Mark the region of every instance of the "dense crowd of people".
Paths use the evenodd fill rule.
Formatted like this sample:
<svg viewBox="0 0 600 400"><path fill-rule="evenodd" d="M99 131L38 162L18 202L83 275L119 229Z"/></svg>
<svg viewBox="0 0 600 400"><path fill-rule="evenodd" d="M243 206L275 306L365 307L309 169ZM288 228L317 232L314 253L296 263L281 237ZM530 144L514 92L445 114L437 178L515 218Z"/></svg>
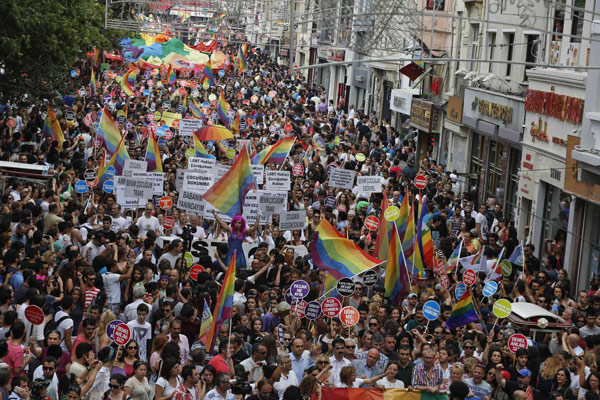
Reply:
<svg viewBox="0 0 600 400"><path fill-rule="evenodd" d="M321 299L326 274L313 265L309 245L322 218L366 252L372 254L378 234L366 228L365 219L373 214L382 220L382 201L399 207L405 195L417 205L421 195L427 198L426 221L436 249L446 260L462 240L464 258L483 249L488 261L511 254L518 245L517 232L495 198L483 199L477 191L459 192L456 176L428 156L420 161L413 136L355 105L333 104L324 88L308 82L299 72L292 76L263 50L248 51L249 71L239 75L229 63L224 76L215 78L231 107L245 116L247 124L229 145L235 149L236 140L248 140L252 154L291 134L297 139L284 163L265 167L291 172L296 163L306 166L302 175L294 175L287 199L287 211L306 210L307 220L305 230L280 231L276 213L265 224L236 217L230 224L210 215L199 216L177 208L177 170L186 169L186 150L194 144L179 135L159 142L164 174L164 196L170 196L175 206L167 212L142 199L139 209L126 209L115 195L96 187L81 195L73 188L87 169L98 169L106 149L96 146L95 126L85 116L102 110L102 97L112 94L108 107L117 121L120 112L127 112L123 130L130 158L144 160L148 137L148 113L177 110L185 99L159 76L138 74L136 88L150 91L127 100L120 96L120 84L96 70L96 93L77 93L53 100L66 140L62 146L42 136L47 104L24 100L5 104L0 108L1 160L50 167L46 185L22 176L4 176L0 225L1 268L0 305L1 320L0 385L3 400L109 399L113 400L320 399L330 388L404 388L433 393L452 393L455 398L470 396L486 400L599 399L600 391L598 364L600 336L600 285L595 279L573 298L574 288L562 266L561 242L544 250L541 263L532 244L525 244L525 266L502 278L497 293L488 298L481 294L487 271L480 272L473 289L482 320L449 330L445 324L457 300L453 289L462 279L462 268L456 268L445 288L431 265L415 277L402 303L394 306L384 294L385 264L375 269L379 281L369 288L358 275L354 294L342 301L360 311L358 324L347 328L336 318L299 319L284 298L285 291L296 279L308 282L311 289L305 301ZM216 347L208 348L199 340L205 302L212 311L234 249L241 249L240 243L252 244L253 252L237 258L233 318L219 328ZM571 326L564 331L534 330L495 317L491 307L498 298L534 303L562 318ZM381 176L381 192L369 194L329 186L327 167L333 163L364 176ZM196 261L205 269L193 280L184 256L190 241L179 239L164 241L163 237L184 236L187 231L196 239L219 242L214 255L201 251ZM131 340L119 347L106 331L112 320L121 320L131 328ZM424 302L434 299L442 306L438 320L426 321L423 312ZM514 353L508 348L508 338L516 332L527 336L529 346ZM30 304L43 309L44 323L34 326L24 314ZM88 86L92 65L85 59L76 86ZM206 146L222 165L231 163L222 146ZM427 188L421 192L412 185L417 172L429 178ZM197 85L200 105L218 90ZM165 229L162 223L168 214L177 220L173 229ZM237 49L231 46L224 51L235 55ZM325 199L334 197L335 207Z"/></svg>

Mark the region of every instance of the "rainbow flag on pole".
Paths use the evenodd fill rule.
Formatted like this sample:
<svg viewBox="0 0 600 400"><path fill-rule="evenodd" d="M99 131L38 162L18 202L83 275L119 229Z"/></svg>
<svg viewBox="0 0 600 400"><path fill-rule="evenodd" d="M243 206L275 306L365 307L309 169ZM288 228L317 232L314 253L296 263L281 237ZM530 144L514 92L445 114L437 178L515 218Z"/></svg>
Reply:
<svg viewBox="0 0 600 400"><path fill-rule="evenodd" d="M421 269L424 269L425 266L433 268L433 242L430 229L424 219L427 214L427 206L425 197L423 197L420 206L420 214L417 227L416 235L421 257Z"/></svg>
<svg viewBox="0 0 600 400"><path fill-rule="evenodd" d="M216 83L213 71L211 66L210 61L204 66L204 76L202 81L208 81L211 86L216 86Z"/></svg>
<svg viewBox="0 0 600 400"><path fill-rule="evenodd" d="M247 193L253 189L257 189L256 180L252 169L247 151L241 151L238 155L230 169L203 195L204 199L225 214L231 217L242 214L243 210L243 205Z"/></svg>
<svg viewBox="0 0 600 400"><path fill-rule="evenodd" d="M227 115L227 111L229 108L229 106L226 101L222 89L220 89L218 104L218 111L219 117L223 123L224 126L228 128L230 127L230 123L229 118Z"/></svg>
<svg viewBox="0 0 600 400"><path fill-rule="evenodd" d="M163 172L162 163L160 152L156 138L155 133L150 133L148 139L148 144L145 159L148 164L147 172Z"/></svg>
<svg viewBox="0 0 600 400"><path fill-rule="evenodd" d="M447 329L451 329L463 326L469 324L469 323L478 321L479 319L473 303L471 295L471 291L469 287L467 287L466 291L454 307L451 313L450 318L446 321L446 325Z"/></svg>
<svg viewBox="0 0 600 400"><path fill-rule="evenodd" d="M385 297L389 297L392 304L395 306L401 303L405 295L410 288L410 282L402 248L395 224L392 224L391 238L389 244L389 255L387 262L385 280Z"/></svg>
<svg viewBox="0 0 600 400"><path fill-rule="evenodd" d="M169 84L174 85L176 84L177 78L174 70L173 70L171 65L169 65L169 68L167 74L167 80Z"/></svg>
<svg viewBox="0 0 600 400"><path fill-rule="evenodd" d="M419 269L420 263L415 257L420 257L420 252L418 255L418 246L415 246L415 238L416 232L415 228L414 207L414 202L408 210L408 217L406 221L406 228L404 232L404 237L400 236L404 253L406 260L407 266L410 272L415 275L422 270L422 265ZM401 208L400 217L396 220L398 221L405 211ZM407 199L406 207L408 207L408 201Z"/></svg>
<svg viewBox="0 0 600 400"><path fill-rule="evenodd" d="M95 79L95 74L93 68L91 72L90 87L90 95L91 97L95 96L97 91L97 87Z"/></svg>
<svg viewBox="0 0 600 400"><path fill-rule="evenodd" d="M127 96L132 97L130 96L135 96L134 87L135 87L136 77L135 68L130 68L123 76L121 80L121 87L123 91L124 92L125 92Z"/></svg>
<svg viewBox="0 0 600 400"><path fill-rule="evenodd" d="M257 164L263 165L269 163L283 163L287 157L295 142L296 138L293 136L281 139L274 144L264 149L260 152L256 154L252 157L252 164L259 165Z"/></svg>
<svg viewBox="0 0 600 400"><path fill-rule="evenodd" d="M106 165L104 165L104 158L102 158L100 167L98 173L98 186L101 188L105 181L109 179L106 173L109 166L113 166L115 168L116 174L121 175L124 165L124 160L130 158L125 147L123 144L125 137L124 135L119 142L115 151Z"/></svg>
<svg viewBox="0 0 600 400"><path fill-rule="evenodd" d="M197 98L192 98L192 100L189 104L189 108L191 113L194 118L199 119L205 120L206 116L202 113L201 108L196 99Z"/></svg>
<svg viewBox="0 0 600 400"><path fill-rule="evenodd" d="M314 265L326 271L334 278L338 280L344 277L352 277L368 270L382 263L382 261L365 253L356 243L340 235L338 231L325 219L323 218L314 233L314 239L310 246L310 251L312 255Z"/></svg>
<svg viewBox="0 0 600 400"><path fill-rule="evenodd" d="M457 268L459 261L463 243L462 240L461 240L458 246L457 245L448 259L446 265L446 272L447 274L451 274Z"/></svg>
<svg viewBox="0 0 600 400"><path fill-rule="evenodd" d="M245 55L243 51L242 52L242 47L240 46L238 53L239 73L241 74L246 71L248 70L248 63Z"/></svg>
<svg viewBox="0 0 600 400"><path fill-rule="evenodd" d="M235 262L236 258L236 252L234 249L234 254L226 273L224 279L213 313L217 317L212 319L210 328L205 336L201 338L207 350L211 352L215 344L218 331L225 321L231 319L233 315L232 311L234 290L236 275L236 266Z"/></svg>
<svg viewBox="0 0 600 400"><path fill-rule="evenodd" d="M43 128L43 137L49 137L53 141L58 141L58 150L62 151L64 141L65 141L64 135L60 124L56 115L52 108L48 105L47 113Z"/></svg>
<svg viewBox="0 0 600 400"><path fill-rule="evenodd" d="M109 155L112 156L115 152L121 140L122 136L117 125L111 115L107 108L105 107L102 113L98 127L97 136L102 138Z"/></svg>
<svg viewBox="0 0 600 400"><path fill-rule="evenodd" d="M381 204L382 210L379 218L380 220L377 232L376 240L373 254L378 258L382 260L388 259L388 257L392 224L385 219L384 215L388 205L387 206L388 201L384 198ZM396 231L397 233L397 228L394 228Z"/></svg>
<svg viewBox="0 0 600 400"><path fill-rule="evenodd" d="M200 139L199 138L199 130L198 130L194 132L193 136L194 144L194 148L196 157L207 158L215 159L214 158L216 157L212 155L208 153L208 152L203 145Z"/></svg>
<svg viewBox="0 0 600 400"><path fill-rule="evenodd" d="M209 331L212 324L212 314L208 305L208 303L205 299L204 304L204 306L201 320L201 324L199 333L199 337L201 337L201 338L206 335Z"/></svg>

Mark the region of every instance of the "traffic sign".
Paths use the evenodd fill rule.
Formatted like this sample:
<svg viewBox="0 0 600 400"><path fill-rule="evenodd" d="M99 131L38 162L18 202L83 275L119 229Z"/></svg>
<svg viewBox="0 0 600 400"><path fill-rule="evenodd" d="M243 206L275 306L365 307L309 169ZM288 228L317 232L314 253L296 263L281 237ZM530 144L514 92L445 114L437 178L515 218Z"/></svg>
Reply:
<svg viewBox="0 0 600 400"><path fill-rule="evenodd" d="M414 179L414 185L420 190L425 189L427 185L427 178L423 175L416 175Z"/></svg>
<svg viewBox="0 0 600 400"><path fill-rule="evenodd" d="M508 346L510 350L514 353L515 353L520 349L527 349L528 345L528 343L527 339L524 335L520 334L514 334L509 338L508 342Z"/></svg>
<svg viewBox="0 0 600 400"><path fill-rule="evenodd" d="M168 196L164 196L160 198L159 204L160 208L164 210L168 210L172 208L173 204L173 203L172 199Z"/></svg>
<svg viewBox="0 0 600 400"><path fill-rule="evenodd" d="M330 297L330 298L325 299L322 304L322 313L326 316L330 318L337 317L340 312L341 308L341 303L338 299L334 297Z"/></svg>
<svg viewBox="0 0 600 400"><path fill-rule="evenodd" d="M360 315L357 309L351 306L347 306L342 309L341 310L339 316L340 320L344 325L349 326L353 326L357 324L359 320Z"/></svg>
<svg viewBox="0 0 600 400"><path fill-rule="evenodd" d="M169 230L173 229L174 226L176 221L175 222L175 218L171 216L165 216L163 219L163 227L165 230Z"/></svg>
<svg viewBox="0 0 600 400"><path fill-rule="evenodd" d="M44 319L44 314L41 308L37 306L33 305L29 305L25 310L25 316L26 318L31 324L36 325L40 325L43 323Z"/></svg>
<svg viewBox="0 0 600 400"><path fill-rule="evenodd" d="M471 286L475 283L476 279L476 272L471 269L469 269L465 271L463 275L463 282L464 282L466 286Z"/></svg>
<svg viewBox="0 0 600 400"><path fill-rule="evenodd" d="M379 225L379 220L376 216L372 215L370 216L368 216L365 220L365 227L370 230L373 231L377 230L377 229Z"/></svg>
<svg viewBox="0 0 600 400"><path fill-rule="evenodd" d="M205 271L205 268L202 266L198 264L194 265L190 268L190 278L194 280L195 281L197 281L198 277L198 276L200 273Z"/></svg>
<svg viewBox="0 0 600 400"><path fill-rule="evenodd" d="M129 326L124 323L120 323L122 324L117 325L114 331L114 340L117 345L124 345L128 343L130 339L131 335L131 331L129 327Z"/></svg>

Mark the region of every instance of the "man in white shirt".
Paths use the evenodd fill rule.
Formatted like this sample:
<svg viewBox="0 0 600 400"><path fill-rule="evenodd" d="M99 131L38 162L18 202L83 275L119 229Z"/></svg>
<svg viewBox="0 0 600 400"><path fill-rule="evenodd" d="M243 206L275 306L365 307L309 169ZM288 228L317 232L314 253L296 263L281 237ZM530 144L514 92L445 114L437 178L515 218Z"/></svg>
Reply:
<svg viewBox="0 0 600 400"><path fill-rule="evenodd" d="M110 229L116 233L120 230L125 230L129 227L130 223L128 220L121 215L121 206L115 202L112 206L112 223Z"/></svg>
<svg viewBox="0 0 600 400"><path fill-rule="evenodd" d="M488 223L486 215L487 211L487 208L485 204L481 204L479 208L479 212L475 216L476 227L481 244L487 244L488 238Z"/></svg>
<svg viewBox="0 0 600 400"><path fill-rule="evenodd" d="M298 386L298 380L294 371L291 369L292 365L289 353L282 353L277 356L277 363L281 373L280 378L278 382L274 383L274 387L277 391L280 398L282 398L285 391L289 386Z"/></svg>
<svg viewBox="0 0 600 400"><path fill-rule="evenodd" d="M139 228L139 234L138 234L140 238L145 238L149 230L154 230L158 234L161 230L161 226L159 220L155 216L151 215L154 210L154 206L150 203L148 203L145 208L144 214L137 220L136 224Z"/></svg>
<svg viewBox="0 0 600 400"><path fill-rule="evenodd" d="M44 360L43 364L37 367L33 374L33 379L43 378L51 382L47 389L46 396L47 397L52 400L58 400L58 386L59 382L58 378L56 374L56 370L58 366L58 361L54 357L48 356Z"/></svg>
<svg viewBox="0 0 600 400"><path fill-rule="evenodd" d="M349 360L344 357L344 351L345 343L344 339L337 338L332 341L333 352L333 356L331 356L329 360L331 364L332 368L332 374L334 387L341 387L340 373L342 368L346 366L351 366L352 364Z"/></svg>
<svg viewBox="0 0 600 400"><path fill-rule="evenodd" d="M160 258L158 264L163 260L169 261L171 267L174 268L178 258L180 258L183 250L183 243L181 239L177 239L168 244L168 251L164 253Z"/></svg>
<svg viewBox="0 0 600 400"><path fill-rule="evenodd" d="M126 306L124 312L125 322L127 323L136 319L137 319L137 307L141 304L145 303L143 299L146 293L146 289L142 285L138 285L133 287L133 295L135 299L134 301ZM151 312L149 312L148 319L150 318Z"/></svg>
<svg viewBox="0 0 600 400"><path fill-rule="evenodd" d="M92 231L91 235L91 239L89 243L84 246L82 250L83 251L83 255L87 260L89 264L92 264L95 257L99 255L105 250L105 246L102 243L104 239L104 235L100 232Z"/></svg>
<svg viewBox="0 0 600 400"><path fill-rule="evenodd" d="M149 312L149 308L147 304L140 304L137 308L137 318L127 323L128 326L131 330L132 338L136 341L139 348L139 357L146 362L148 359L147 355L148 351L148 342L151 338L151 325L146 320Z"/></svg>
<svg viewBox="0 0 600 400"><path fill-rule="evenodd" d="M121 290L120 283L125 280L131 277L133 270L133 265L132 263L125 273L119 270L117 262L112 261L109 271L101 275L104 283L104 287L106 294L109 307L115 314L118 314L121 301ZM117 246L113 242L112 246L117 253Z"/></svg>

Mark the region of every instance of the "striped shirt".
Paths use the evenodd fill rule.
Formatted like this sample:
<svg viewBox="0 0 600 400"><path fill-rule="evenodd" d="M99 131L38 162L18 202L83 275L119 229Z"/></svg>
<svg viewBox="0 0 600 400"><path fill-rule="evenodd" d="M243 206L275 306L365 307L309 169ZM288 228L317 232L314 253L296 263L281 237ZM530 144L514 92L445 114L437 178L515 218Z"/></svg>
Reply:
<svg viewBox="0 0 600 400"><path fill-rule="evenodd" d="M416 388L418 386L435 386L439 387L442 383L443 379L443 372L439 366L439 364L434 365L430 374L428 374L425 368L424 364L419 364L414 367L412 377L412 386Z"/></svg>

